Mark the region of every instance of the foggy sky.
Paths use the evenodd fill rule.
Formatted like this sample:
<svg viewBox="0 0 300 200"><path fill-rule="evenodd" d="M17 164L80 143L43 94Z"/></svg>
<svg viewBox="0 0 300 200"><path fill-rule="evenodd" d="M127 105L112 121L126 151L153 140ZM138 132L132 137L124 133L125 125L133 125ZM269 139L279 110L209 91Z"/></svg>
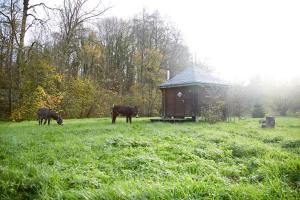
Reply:
<svg viewBox="0 0 300 200"><path fill-rule="evenodd" d="M294 0L253 0L249 1L237 0L187 0L183 1L161 0L104 0L103 3L107 6L114 6L103 17L115 16L125 18L131 17L140 12L145 8L149 11L157 10L165 17L173 22L177 28L181 30L187 45L189 46L194 59L209 65L212 67L223 77L234 82L239 81L245 81L254 76L258 75L263 78L278 80L288 80L296 77L300 77L300 26L299 22L300 18L300 1ZM57 5L61 4L62 0L52 0L51 5ZM32 3L41 2L41 0L32 0ZM90 1L92 6L94 1Z"/></svg>

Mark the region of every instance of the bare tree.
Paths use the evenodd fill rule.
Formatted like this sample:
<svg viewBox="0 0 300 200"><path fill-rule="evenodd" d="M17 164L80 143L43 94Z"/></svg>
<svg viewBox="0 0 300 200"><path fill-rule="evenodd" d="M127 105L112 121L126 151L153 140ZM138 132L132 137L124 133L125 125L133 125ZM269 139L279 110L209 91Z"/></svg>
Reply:
<svg viewBox="0 0 300 200"><path fill-rule="evenodd" d="M238 117L238 119L240 119L246 115L248 110L247 111L247 107L251 107L251 105L249 105L246 87L238 85L233 85L235 86L230 87L227 94L226 104L229 116L230 117Z"/></svg>
<svg viewBox="0 0 300 200"><path fill-rule="evenodd" d="M77 69L75 64L74 59L78 55L77 48L80 44L78 44L78 36L80 36L79 32L83 33L84 24L92 20L97 19L103 15L109 8L101 8L103 2L99 1L93 9L86 8L87 4L88 4L88 0L64 0L62 8L60 8L60 12L61 23L60 27L62 36L62 52L63 62L65 66L69 69L74 76L76 76L78 72L78 67ZM64 67L61 68L62 72L64 72ZM73 62L75 69L71 66Z"/></svg>
<svg viewBox="0 0 300 200"><path fill-rule="evenodd" d="M3 32L1 32L3 41L2 46L3 49L6 49L5 63L4 63L6 67L6 72L8 79L6 83L7 83L5 88L8 89L8 107L9 115L11 114L12 110L12 104L13 82L13 70L14 72L13 64L14 50L14 46L15 42L18 42L17 37L17 27L18 15L20 11L19 4L18 6L18 1L11 0L9 1L4 1L0 4L0 8L1 24L3 24L1 28ZM6 36L3 35L6 34Z"/></svg>
<svg viewBox="0 0 300 200"><path fill-rule="evenodd" d="M45 8L49 8L43 3L30 5L28 0L5 0L0 2L0 20L2 25L0 29L8 31L4 32L7 34L6 41L3 45L6 45L6 58L5 65L7 69L7 73L8 79L7 83L8 93L9 115L12 111L12 98L14 92L18 94L16 98L17 102L20 98L20 89L22 73L24 69L25 65L24 44L26 32L37 23L45 23L45 20L38 18L37 14L34 9L37 7L41 6Z"/></svg>
<svg viewBox="0 0 300 200"><path fill-rule="evenodd" d="M103 84L107 89L111 89L118 92L127 91L129 90L133 83L135 74L133 63L135 50L134 47L134 39L131 27L129 22L127 21L115 18L108 18L103 20L98 23L98 28L99 38L104 49L105 64L103 62Z"/></svg>

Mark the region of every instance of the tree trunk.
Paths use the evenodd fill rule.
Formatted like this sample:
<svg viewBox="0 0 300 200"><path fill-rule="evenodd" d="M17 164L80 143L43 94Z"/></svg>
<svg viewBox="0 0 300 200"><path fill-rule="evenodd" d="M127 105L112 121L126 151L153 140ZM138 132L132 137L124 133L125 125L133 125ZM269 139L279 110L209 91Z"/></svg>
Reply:
<svg viewBox="0 0 300 200"><path fill-rule="evenodd" d="M23 0L23 9L22 14L21 29L19 43L18 51L17 56L17 68L18 72L17 77L17 88L20 89L21 80L22 70L23 66L24 68L24 42L26 30L26 23L28 14L26 13L28 12L29 0Z"/></svg>
<svg viewBox="0 0 300 200"><path fill-rule="evenodd" d="M11 116L12 112L12 91L13 87L12 82L13 82L12 79L12 65L13 49L13 42L14 38L12 33L11 35L9 47L9 64L7 65L8 67L9 84L8 104L9 108L9 116Z"/></svg>
<svg viewBox="0 0 300 200"><path fill-rule="evenodd" d="M13 55L14 45L13 47L14 41L14 34L16 30L15 29L15 20L11 21L11 29L8 46L7 53L8 56L6 64L7 68L8 76L8 106L9 116L11 116L12 112L12 102L13 84Z"/></svg>

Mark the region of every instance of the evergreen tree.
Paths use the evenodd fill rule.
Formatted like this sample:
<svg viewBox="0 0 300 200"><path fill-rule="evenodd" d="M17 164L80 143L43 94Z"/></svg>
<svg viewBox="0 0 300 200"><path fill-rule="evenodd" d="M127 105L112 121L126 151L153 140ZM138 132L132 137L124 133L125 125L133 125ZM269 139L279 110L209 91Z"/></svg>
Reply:
<svg viewBox="0 0 300 200"><path fill-rule="evenodd" d="M263 106L261 104L257 103L255 103L253 108L252 115L253 118L263 118L265 116L265 112Z"/></svg>

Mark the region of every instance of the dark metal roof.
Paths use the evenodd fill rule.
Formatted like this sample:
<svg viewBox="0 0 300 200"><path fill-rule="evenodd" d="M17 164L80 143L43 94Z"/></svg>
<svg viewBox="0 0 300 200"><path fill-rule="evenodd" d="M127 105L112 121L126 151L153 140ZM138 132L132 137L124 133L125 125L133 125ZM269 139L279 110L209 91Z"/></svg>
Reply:
<svg viewBox="0 0 300 200"><path fill-rule="evenodd" d="M229 84L213 75L212 73L206 72L203 70L197 67L189 67L177 75L160 85L160 88L164 88L175 87L183 86L202 85L211 85L228 86Z"/></svg>

